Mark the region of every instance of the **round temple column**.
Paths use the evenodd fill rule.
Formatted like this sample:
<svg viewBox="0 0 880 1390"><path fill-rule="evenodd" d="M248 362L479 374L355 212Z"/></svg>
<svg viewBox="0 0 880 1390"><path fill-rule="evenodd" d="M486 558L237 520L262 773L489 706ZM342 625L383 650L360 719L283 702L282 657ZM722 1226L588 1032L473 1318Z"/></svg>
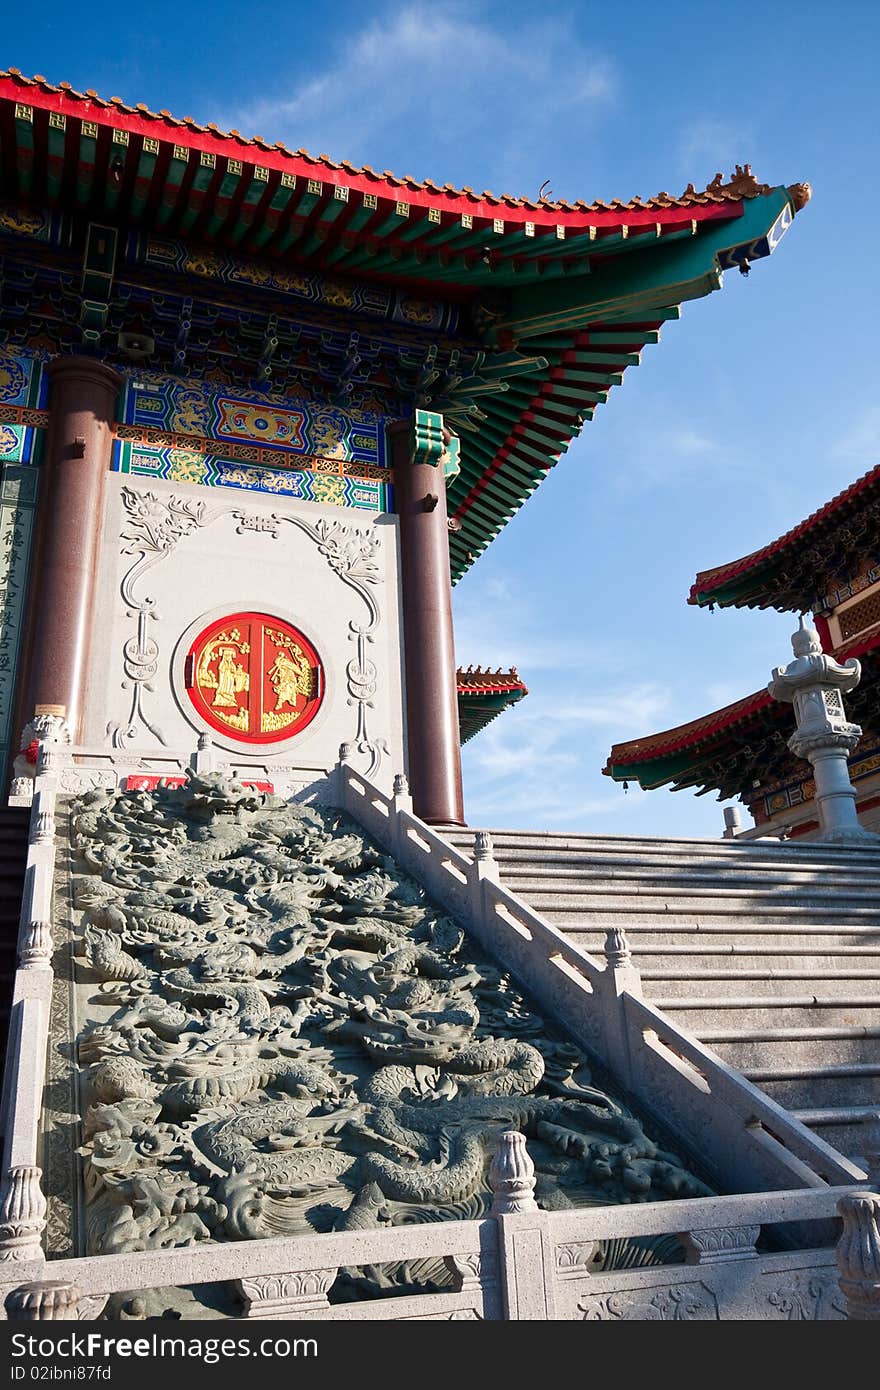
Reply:
<svg viewBox="0 0 880 1390"><path fill-rule="evenodd" d="M444 441L441 416L418 411L414 424L404 423L390 429L396 504L400 522L402 562L402 597L410 785L415 813L430 824L464 824L456 675L453 632L445 479L443 468Z"/></svg>
<svg viewBox="0 0 880 1390"><path fill-rule="evenodd" d="M50 381L50 420L39 513L39 540L31 576L29 606L32 615L19 713L22 723L32 717L36 706L50 706L65 714L72 741L80 741L96 590L106 476L109 468L116 400L121 383L119 375L94 359L74 356L54 358L48 369Z"/></svg>

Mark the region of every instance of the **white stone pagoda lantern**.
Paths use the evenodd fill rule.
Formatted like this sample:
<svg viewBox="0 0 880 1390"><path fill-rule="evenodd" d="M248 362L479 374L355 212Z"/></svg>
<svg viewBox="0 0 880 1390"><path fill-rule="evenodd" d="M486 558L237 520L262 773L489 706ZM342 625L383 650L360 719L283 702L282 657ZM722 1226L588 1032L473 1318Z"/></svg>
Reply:
<svg viewBox="0 0 880 1390"><path fill-rule="evenodd" d="M786 667L774 668L768 690L773 698L793 704L797 728L787 743L795 756L808 760L813 767L822 840L834 843L865 843L878 847L880 837L862 828L858 823L855 805L856 793L849 776L847 760L862 734L862 727L847 720L842 697L858 685L861 675L859 660L851 659L841 664L822 650L818 633L802 619L791 640L795 659Z"/></svg>

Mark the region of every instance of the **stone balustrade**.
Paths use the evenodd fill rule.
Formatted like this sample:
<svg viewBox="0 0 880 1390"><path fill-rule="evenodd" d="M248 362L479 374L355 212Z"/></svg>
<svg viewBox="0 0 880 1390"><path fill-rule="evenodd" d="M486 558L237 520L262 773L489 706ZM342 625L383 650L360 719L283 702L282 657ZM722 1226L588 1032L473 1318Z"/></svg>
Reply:
<svg viewBox="0 0 880 1390"><path fill-rule="evenodd" d="M319 1236L244 1241L46 1262L36 1259L3 1270L0 1294L8 1319L96 1318L112 1293L223 1282L236 1285L244 1318L324 1320L828 1320L876 1318L880 1312L876 1228L880 1197L853 1189L821 1188L549 1212L538 1210L528 1190L530 1162L522 1136L503 1136L490 1179L496 1195L492 1214L482 1220L367 1229ZM332 1304L328 1296L339 1268L442 1257L452 1276L450 1291ZM684 1262L601 1272L602 1252L610 1241L668 1234L684 1251ZM839 1249L805 1246L758 1253L757 1243L777 1226L807 1230L834 1217L839 1205L846 1225Z"/></svg>
<svg viewBox="0 0 880 1390"><path fill-rule="evenodd" d="M534 997L621 1081L645 1111L654 1115L686 1141L693 1152L707 1155L722 1184L733 1190L818 1184L845 1185L865 1180L862 1170L836 1151L684 1029L642 999L640 978L622 931L609 932L604 961L589 955L499 882L485 832L471 860L443 838L442 833L414 817L404 794L389 798L343 763L337 769L338 803L490 951Z"/></svg>

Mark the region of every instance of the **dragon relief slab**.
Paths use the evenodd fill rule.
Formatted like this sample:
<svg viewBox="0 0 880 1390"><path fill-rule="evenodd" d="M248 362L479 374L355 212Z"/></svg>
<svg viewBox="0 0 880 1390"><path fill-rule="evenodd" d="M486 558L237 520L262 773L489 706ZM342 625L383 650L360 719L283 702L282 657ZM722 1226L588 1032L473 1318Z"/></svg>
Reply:
<svg viewBox="0 0 880 1390"><path fill-rule="evenodd" d="M218 776L191 776L187 786L153 792L94 789L67 803L69 949L75 1039L55 1037L54 1053L75 1056L80 1168L75 1243L79 1253L115 1253L221 1241L483 1216L489 1209L488 1164L503 1129L523 1131L537 1170L537 1199L545 1209L702 1195L709 1192L676 1155L662 1149L617 1095L595 1082L584 1054L535 1011L523 994L381 849L338 811L289 803ZM441 1259L343 1272L331 1296L348 1298L384 1290L448 1288L455 1274Z"/></svg>

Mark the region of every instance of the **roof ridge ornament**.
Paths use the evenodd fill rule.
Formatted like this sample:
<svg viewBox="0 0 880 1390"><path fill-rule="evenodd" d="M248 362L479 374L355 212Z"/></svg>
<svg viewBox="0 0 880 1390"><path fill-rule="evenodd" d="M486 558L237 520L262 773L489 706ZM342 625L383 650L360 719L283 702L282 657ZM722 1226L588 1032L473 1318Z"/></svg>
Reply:
<svg viewBox="0 0 880 1390"><path fill-rule="evenodd" d="M722 175L719 171L705 189L706 193L715 196L727 194L736 198L746 198L767 195L773 191L771 185L759 183L752 171L749 162L742 165L736 164L735 171L725 184Z"/></svg>

